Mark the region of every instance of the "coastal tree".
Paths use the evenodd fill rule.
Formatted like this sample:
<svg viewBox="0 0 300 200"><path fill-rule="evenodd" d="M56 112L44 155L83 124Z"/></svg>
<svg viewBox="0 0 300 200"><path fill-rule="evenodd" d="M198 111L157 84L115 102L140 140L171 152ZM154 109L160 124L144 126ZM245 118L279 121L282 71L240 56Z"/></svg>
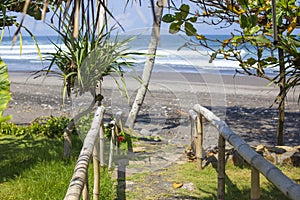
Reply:
<svg viewBox="0 0 300 200"><path fill-rule="evenodd" d="M70 158L72 146L71 139L71 134L75 124L80 118L90 113L96 104L101 105L103 97L101 91L102 82L104 77L111 75L121 92L124 91L128 97L128 94L124 78L124 68L132 68L132 62L126 61L129 59L133 59L132 54L138 55L140 53L131 52L128 48L127 44L134 38L130 38L120 41L118 35L114 36L111 35L113 28L107 31L105 24L100 29L99 26L98 19L96 20L89 21L88 16L83 15L84 19L81 21L76 38L75 39L73 30L69 28L72 23L72 14L66 16L64 21L60 23L60 27L51 26L58 34L64 46L53 43L56 49L55 53L50 53L50 57L51 65L37 72L37 77L50 74L59 75L63 80L63 103L66 98L71 98L71 95L79 96L87 93L91 93L91 102L87 109L74 116L70 123L65 130L64 135L64 158ZM51 70L54 64L58 67L59 72Z"/></svg>
<svg viewBox="0 0 300 200"><path fill-rule="evenodd" d="M163 17L163 21L170 24L169 29L170 33L174 34L180 31L193 38L183 46L190 48L194 48L200 46L204 47L210 51L210 62L217 59L224 59L234 61L238 61L241 70L237 70L238 73L259 77L266 79L280 88L280 91L274 103L278 103L278 117L277 144L282 146L283 140L284 106L286 97L289 90L299 84L299 36L293 35L293 32L299 22L300 10L296 0L289 1L285 0L276 1L276 10L272 10L272 5L270 0L266 1L258 0L253 1L245 0L218 1L212 0L206 0L200 1L188 0L188 4L183 4L179 7L173 6L174 13L167 14ZM222 30L236 24L240 27L230 31L227 38L223 40L215 39L205 35L201 34L201 30L197 25L206 24L213 26ZM190 10L190 5L197 8L194 12ZM274 35L274 29L278 30Z"/></svg>
<svg viewBox="0 0 300 200"><path fill-rule="evenodd" d="M141 106L142 105L147 92L155 60L155 58L157 47L159 42L160 32L161 19L163 14L163 2L162 0L158 0L156 5L155 12L155 16L156 20L153 20L152 32L148 49L148 53L149 55L147 56L143 71L142 77L142 81L137 93L134 101L130 111L125 125L129 127L129 128L133 128L136 119Z"/></svg>

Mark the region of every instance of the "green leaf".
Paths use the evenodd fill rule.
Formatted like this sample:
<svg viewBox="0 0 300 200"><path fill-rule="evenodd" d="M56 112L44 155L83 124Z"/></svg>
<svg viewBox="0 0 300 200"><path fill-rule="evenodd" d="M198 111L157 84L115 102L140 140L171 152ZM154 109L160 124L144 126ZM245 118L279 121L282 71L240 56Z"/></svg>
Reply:
<svg viewBox="0 0 300 200"><path fill-rule="evenodd" d="M180 11L181 9L181 14L183 19L186 19L187 15L188 16L190 8L189 5L183 4L182 6L181 4Z"/></svg>
<svg viewBox="0 0 300 200"><path fill-rule="evenodd" d="M183 19L182 14L181 12L175 12L175 19L179 21L181 21Z"/></svg>
<svg viewBox="0 0 300 200"><path fill-rule="evenodd" d="M245 16L244 14L240 16L240 27L243 29L247 27L248 27L248 20L247 16Z"/></svg>
<svg viewBox="0 0 300 200"><path fill-rule="evenodd" d="M3 112L6 108L8 104L11 99L10 86L10 82L8 78L7 66L6 65L2 60L0 57L0 121L4 121L9 119L10 117L11 116L4 117L2 116Z"/></svg>
<svg viewBox="0 0 300 200"><path fill-rule="evenodd" d="M195 23L197 21L197 17L192 17L188 19L190 22Z"/></svg>
<svg viewBox="0 0 300 200"><path fill-rule="evenodd" d="M170 23L174 21L175 19L175 17L171 14L167 14L163 16L162 21L166 23Z"/></svg>
<svg viewBox="0 0 300 200"><path fill-rule="evenodd" d="M264 60L268 63L277 63L278 61L276 57L268 56L270 57L268 57L265 59Z"/></svg>
<svg viewBox="0 0 300 200"><path fill-rule="evenodd" d="M185 22L185 29L186 35L191 36L192 36L196 35L197 31L194 27L193 24L189 23L190 22Z"/></svg>
<svg viewBox="0 0 300 200"><path fill-rule="evenodd" d="M251 15L249 19L249 21L251 25L251 27L255 26L257 23L258 19L257 15Z"/></svg>
<svg viewBox="0 0 300 200"><path fill-rule="evenodd" d="M252 58L247 59L246 63L247 61L247 64L252 65L256 64L257 62L257 60L251 57Z"/></svg>
<svg viewBox="0 0 300 200"><path fill-rule="evenodd" d="M239 44L243 41L243 37L241 36L235 36L231 39L231 43L235 46L241 45Z"/></svg>
<svg viewBox="0 0 300 200"><path fill-rule="evenodd" d="M180 28L182 24L182 22L176 22L178 23L173 22L173 24L172 22L169 28L169 32L172 34L176 34L175 33L179 32Z"/></svg>
<svg viewBox="0 0 300 200"><path fill-rule="evenodd" d="M247 1L249 0L238 0L239 5L241 5L243 9L243 10L247 10L249 2Z"/></svg>
<svg viewBox="0 0 300 200"><path fill-rule="evenodd" d="M259 35L255 37L255 40L259 43L270 43L272 42L263 35Z"/></svg>
<svg viewBox="0 0 300 200"><path fill-rule="evenodd" d="M249 35L252 35L260 31L261 30L260 26L256 26L252 27L249 31Z"/></svg>

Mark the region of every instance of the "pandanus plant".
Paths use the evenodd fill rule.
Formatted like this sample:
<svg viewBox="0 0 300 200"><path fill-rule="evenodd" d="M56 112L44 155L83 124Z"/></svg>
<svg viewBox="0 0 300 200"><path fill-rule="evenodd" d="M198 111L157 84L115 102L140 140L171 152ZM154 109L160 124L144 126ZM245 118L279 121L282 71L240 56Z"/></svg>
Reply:
<svg viewBox="0 0 300 200"><path fill-rule="evenodd" d="M58 34L62 43L62 45L52 42L56 50L54 53L50 53L50 57L47 59L51 61L50 66L40 71L40 75L52 73L60 75L63 79L63 106L65 101L66 97L71 97L72 92L79 95L89 92L92 96L91 104L87 109L74 117L64 133L65 146L64 151L64 157L69 159L72 147L71 138L71 133L75 123L78 119L92 111L97 102L99 106L103 98L101 91L101 86L104 76L110 75L115 81L120 91L124 91L128 97L128 94L124 78L124 68L128 68L132 69L133 63L127 61L133 59L132 56L140 53L130 52L127 44L134 38L131 38L119 41L118 36L112 36L113 29L106 31L105 27L98 31L97 30L97 24L88 25L85 21L80 28L78 37L74 39L72 29L69 28L70 23L66 21L61 23L61 27L52 27ZM55 63L59 71L52 70Z"/></svg>

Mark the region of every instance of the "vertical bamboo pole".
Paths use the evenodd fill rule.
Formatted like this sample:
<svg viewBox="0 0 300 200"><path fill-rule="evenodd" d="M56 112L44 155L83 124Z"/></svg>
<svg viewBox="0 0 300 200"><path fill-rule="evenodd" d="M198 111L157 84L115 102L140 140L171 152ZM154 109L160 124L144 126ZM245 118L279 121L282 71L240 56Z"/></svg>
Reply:
<svg viewBox="0 0 300 200"><path fill-rule="evenodd" d="M198 140L196 144L197 144L196 149L197 164L197 168L198 170L202 170L203 154L202 149L203 151L203 130L202 115L198 113L197 120L197 140Z"/></svg>
<svg viewBox="0 0 300 200"><path fill-rule="evenodd" d="M101 123L99 136L100 140L100 153L99 151L100 157L99 155L100 165L102 167L104 167L105 164L104 157L105 141L103 140L105 140L104 135L104 128L103 123L102 125Z"/></svg>
<svg viewBox="0 0 300 200"><path fill-rule="evenodd" d="M108 167L110 169L112 169L112 165L114 153L114 149L115 133L116 125L116 121L113 121L111 122L112 126L111 133L110 148L109 160Z"/></svg>
<svg viewBox="0 0 300 200"><path fill-rule="evenodd" d="M251 169L251 200L259 200L260 198L260 180L259 171L255 168L252 166Z"/></svg>
<svg viewBox="0 0 300 200"><path fill-rule="evenodd" d="M225 198L225 141L224 137L221 134L219 135L218 146L219 151L218 156L218 200L224 200Z"/></svg>
<svg viewBox="0 0 300 200"><path fill-rule="evenodd" d="M191 124L190 134L191 144L193 143L194 137L194 123L195 125L193 118L190 116L189 116Z"/></svg>
<svg viewBox="0 0 300 200"><path fill-rule="evenodd" d="M94 200L98 200L100 195L100 174L99 157L99 144L100 143L96 142L94 147L93 154L93 158L94 174L94 183L93 194L93 198Z"/></svg>
<svg viewBox="0 0 300 200"><path fill-rule="evenodd" d="M82 199L85 200L89 200L90 198L89 192L88 179L88 171L85 173L87 174L86 177L85 182L82 193Z"/></svg>

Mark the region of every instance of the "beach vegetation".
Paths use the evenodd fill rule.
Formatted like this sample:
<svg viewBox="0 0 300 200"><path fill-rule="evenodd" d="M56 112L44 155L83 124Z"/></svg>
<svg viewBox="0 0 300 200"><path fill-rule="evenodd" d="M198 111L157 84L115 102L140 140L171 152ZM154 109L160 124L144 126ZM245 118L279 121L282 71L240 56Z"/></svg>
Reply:
<svg viewBox="0 0 300 200"><path fill-rule="evenodd" d="M285 100L289 91L300 84L299 73L299 58L300 54L299 49L300 45L299 40L299 35L296 34L297 25L299 25L300 8L296 0L289 1L285 0L276 1L276 6L272 7L271 1L263 1L259 0L251 1L209 1L190 1L186 4L182 4L177 8L174 3L171 8L174 12L167 14L163 17L163 22L170 23L169 32L173 34L183 32L192 39L182 46L187 48L194 49L200 46L204 47L208 50L210 57L210 62L219 59L223 59L238 62L240 68L235 71L244 75L260 77L269 80L271 85L277 85L280 91L272 104L278 104L278 120L277 141L278 145L283 145L283 131ZM201 34L201 24L207 24L228 33L228 37L224 40L216 39L209 35L205 35ZM190 8L196 8L195 12ZM239 26L237 28L230 28Z"/></svg>
<svg viewBox="0 0 300 200"><path fill-rule="evenodd" d="M10 82L8 78L8 72L7 65L3 62L1 58L0 59L0 123L8 120L12 117L10 116L3 116L3 112L7 106L11 99L10 86Z"/></svg>
<svg viewBox="0 0 300 200"><path fill-rule="evenodd" d="M73 28L73 15L65 14L63 21L57 16L60 20L59 27L51 26L59 35L62 46L53 41L56 51L49 54L51 63L48 67L37 72L37 77L52 74L60 76L63 80L63 101L68 98L80 95L87 93L91 94L91 102L87 109L79 112L71 121L64 134L66 143L65 157L69 158L69 154L67 149L70 149L72 145L67 141L71 141L69 138L76 121L77 121L83 116L91 112L96 104L101 105L102 99L102 81L105 76L111 76L114 80L121 94L125 94L129 98L124 77L125 69L133 70L133 55L140 55L140 53L130 52L127 45L133 38L128 38L124 40L119 40L118 34L111 36L115 28L108 29L105 25L101 27L98 26L99 16L94 15L92 19L88 18L92 16L85 15L84 9L79 28L75 38ZM55 64L60 71L51 70ZM61 10L68 10L67 5ZM91 5L86 5L86 9L89 9Z"/></svg>
<svg viewBox="0 0 300 200"><path fill-rule="evenodd" d="M47 117L40 117L36 119L31 123L29 125L23 126L19 126L14 123L10 122L4 122L0 123L0 135L24 136L44 136L49 138L53 138L62 139L62 134L65 128L66 128L70 121L70 119L64 116L58 117L51 116Z"/></svg>

